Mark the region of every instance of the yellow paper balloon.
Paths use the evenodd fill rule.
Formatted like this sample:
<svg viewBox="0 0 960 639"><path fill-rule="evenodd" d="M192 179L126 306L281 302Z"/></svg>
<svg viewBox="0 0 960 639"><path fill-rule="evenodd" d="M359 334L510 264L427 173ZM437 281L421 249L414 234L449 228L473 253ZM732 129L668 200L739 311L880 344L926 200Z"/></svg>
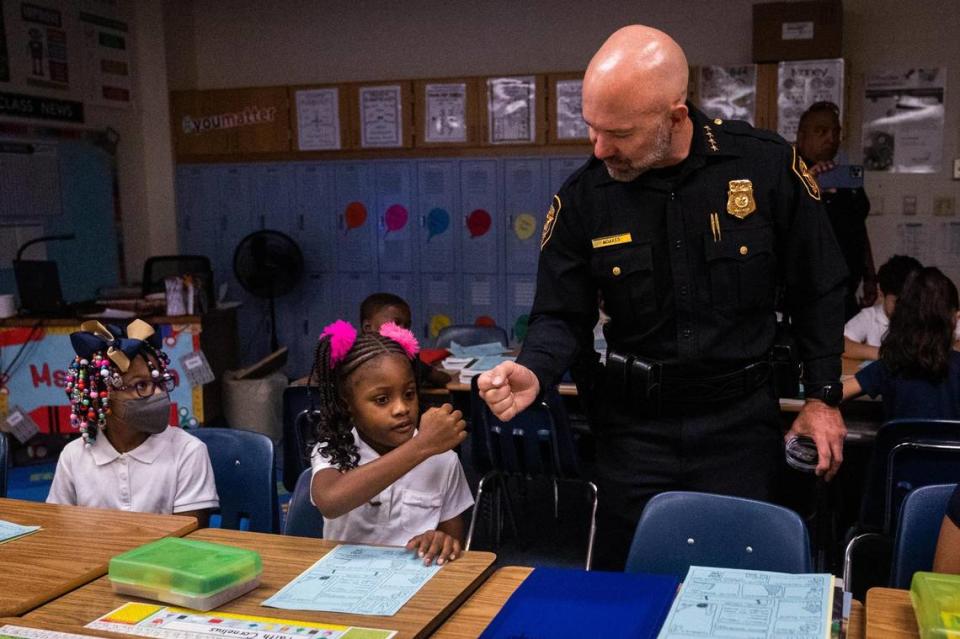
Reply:
<svg viewBox="0 0 960 639"><path fill-rule="evenodd" d="M430 333L432 337L436 338L441 330L446 327L451 325L452 321L450 317L444 314L433 315L430 321Z"/></svg>
<svg viewBox="0 0 960 639"><path fill-rule="evenodd" d="M529 213L521 213L515 217L513 225L514 231L517 237L521 240L526 240L532 237L535 233L537 224L535 216Z"/></svg>

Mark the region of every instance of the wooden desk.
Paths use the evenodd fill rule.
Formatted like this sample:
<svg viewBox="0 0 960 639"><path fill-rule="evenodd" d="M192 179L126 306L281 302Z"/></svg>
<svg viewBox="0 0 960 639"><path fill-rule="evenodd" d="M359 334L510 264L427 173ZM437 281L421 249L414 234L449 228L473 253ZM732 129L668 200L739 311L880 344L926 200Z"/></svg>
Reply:
<svg viewBox="0 0 960 639"><path fill-rule="evenodd" d="M433 635L434 639L476 639L493 619L513 593L534 569L529 567L510 566L499 569L485 582L475 592ZM863 605L854 600L852 607L848 635L849 639L863 639Z"/></svg>
<svg viewBox="0 0 960 639"><path fill-rule="evenodd" d="M0 498L0 519L23 525L40 525L42 529L32 534L0 545L0 616L22 614L106 574L110 558L117 554L165 536L183 536L196 528L196 520L192 517L148 514L47 504Z"/></svg>
<svg viewBox="0 0 960 639"><path fill-rule="evenodd" d="M426 636L460 605L486 577L495 559L495 554L483 552L467 552L459 559L445 566L393 617L375 617L338 613L286 610L263 607L261 603L314 563L337 544L327 540L213 529L204 529L191 534L189 538L253 549L261 554L264 567L259 588L218 608L222 612L380 628L398 631L398 639L409 639ZM108 578L103 577L31 612L25 619L40 623L67 624L79 629L94 619L135 598L126 595L118 596L113 593Z"/></svg>
<svg viewBox="0 0 960 639"><path fill-rule="evenodd" d="M912 603L910 598L909 591L905 590L886 588L872 588L867 592L866 605L866 639L916 639L920 636Z"/></svg>

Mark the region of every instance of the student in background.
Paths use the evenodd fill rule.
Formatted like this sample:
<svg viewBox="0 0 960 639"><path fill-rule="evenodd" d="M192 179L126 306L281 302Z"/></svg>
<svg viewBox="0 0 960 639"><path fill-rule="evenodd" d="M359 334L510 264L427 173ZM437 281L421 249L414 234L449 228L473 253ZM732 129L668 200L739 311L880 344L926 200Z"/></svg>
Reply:
<svg viewBox="0 0 960 639"><path fill-rule="evenodd" d="M959 305L957 287L938 268L928 267L914 272L908 277L891 318L889 330L879 350L879 361L870 364L844 383L844 400L865 393L872 397L882 395L886 419L907 418L960 419L960 353L952 349Z"/></svg>
<svg viewBox="0 0 960 639"><path fill-rule="evenodd" d="M960 485L958 485L952 495L948 504L946 513L942 523L937 544L933 567L934 572L954 574L960 574Z"/></svg>
<svg viewBox="0 0 960 639"><path fill-rule="evenodd" d="M880 291L880 299L877 304L863 309L846 323L844 330L844 357L866 360L875 360L879 358L878 350L882 340L886 333L899 295L908 276L913 272L921 268L920 262L913 257L901 255L894 255L880 267L877 277Z"/></svg>
<svg viewBox="0 0 960 639"><path fill-rule="evenodd" d="M196 517L201 528L207 526L210 510L219 506L212 467L205 444L182 430L168 425L171 406L169 394L176 385L174 376L168 371L169 359L161 349L159 337L147 322L135 319L125 331L113 326L108 328L95 321L83 323L81 331L70 336L76 354L66 379L66 390L71 406L71 425L80 431L81 437L68 444L61 453L47 501L52 503L153 513L190 515Z"/></svg>
<svg viewBox="0 0 960 639"><path fill-rule="evenodd" d="M404 299L396 295L389 293L380 292L369 295L361 304L360 313L361 330L365 333L377 333L383 324L392 322L405 329L410 329L412 323L410 307ZM444 372L415 359L414 365L417 381L422 385L442 388L451 381L451 377Z"/></svg>
<svg viewBox="0 0 960 639"><path fill-rule="evenodd" d="M423 558L425 564L442 564L460 557L465 531L462 513L474 503L458 458L453 449L467 437L461 413L448 404L419 413L417 386L412 363L419 347L411 332L392 323L383 324L377 332L358 333L348 322L337 321L325 328L318 343L313 374L320 395L316 411L311 413L317 442L312 455L311 499L324 516L324 537L348 542L406 546Z"/></svg>

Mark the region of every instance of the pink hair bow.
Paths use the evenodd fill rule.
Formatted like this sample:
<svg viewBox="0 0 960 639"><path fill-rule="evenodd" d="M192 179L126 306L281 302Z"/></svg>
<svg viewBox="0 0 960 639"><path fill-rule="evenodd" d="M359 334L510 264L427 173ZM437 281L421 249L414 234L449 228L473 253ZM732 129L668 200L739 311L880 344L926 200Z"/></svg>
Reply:
<svg viewBox="0 0 960 639"><path fill-rule="evenodd" d="M330 338L330 368L334 368L343 359L353 346L356 340L357 332L355 328L349 323L343 320L337 320L324 328L320 336L320 340L327 336Z"/></svg>
<svg viewBox="0 0 960 639"><path fill-rule="evenodd" d="M401 327L392 321L382 324L379 332L381 336L388 338L398 343L405 351L410 359L414 359L419 350L419 345L417 340L411 331Z"/></svg>

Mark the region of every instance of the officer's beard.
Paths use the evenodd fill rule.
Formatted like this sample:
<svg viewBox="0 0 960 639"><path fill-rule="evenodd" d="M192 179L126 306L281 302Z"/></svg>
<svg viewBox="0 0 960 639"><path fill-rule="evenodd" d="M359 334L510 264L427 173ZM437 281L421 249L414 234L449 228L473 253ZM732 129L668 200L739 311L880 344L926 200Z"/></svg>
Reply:
<svg viewBox="0 0 960 639"><path fill-rule="evenodd" d="M608 173L612 179L622 182L630 182L668 157L672 146L672 129L661 120L655 133L654 148L645 156L638 160L624 162L619 166L613 166L605 162Z"/></svg>

